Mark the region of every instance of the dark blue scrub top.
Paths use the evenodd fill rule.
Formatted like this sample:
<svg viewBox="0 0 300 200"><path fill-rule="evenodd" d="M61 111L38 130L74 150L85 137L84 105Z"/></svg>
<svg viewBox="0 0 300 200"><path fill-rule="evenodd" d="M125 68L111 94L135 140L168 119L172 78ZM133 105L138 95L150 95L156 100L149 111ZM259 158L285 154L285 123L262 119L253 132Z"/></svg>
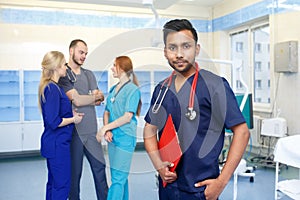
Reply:
<svg viewBox="0 0 300 200"><path fill-rule="evenodd" d="M57 152L57 148L62 144L69 145L72 137L72 132L75 124L71 124L61 127L57 126L62 122L62 118L69 118L73 116L71 103L70 101L64 92L63 89L54 83L49 83L45 88L44 93L46 101L41 104L42 109L42 113L44 125L44 131L41 138L41 153L43 157L50 158L55 157ZM60 151L57 153L69 155L69 151L65 152Z"/></svg>
<svg viewBox="0 0 300 200"><path fill-rule="evenodd" d="M194 184L197 182L212 178L217 178L219 174L218 158L223 147L225 129L246 122L240 110L234 94L226 80L208 71L201 69L199 72L194 103L194 109L197 113L196 119L192 121L186 118L185 114L189 103L190 90L194 75L189 78L177 93L174 86L174 78L158 112L156 114L151 111L157 97L163 81L157 85L153 93L151 101L151 105L145 117L146 122L158 127L160 137L168 115L171 113L178 136L183 155L176 170L178 178L172 185L177 187L182 190L190 192L196 192L203 191L204 187L195 189ZM165 87L163 87L161 94L163 94Z"/></svg>

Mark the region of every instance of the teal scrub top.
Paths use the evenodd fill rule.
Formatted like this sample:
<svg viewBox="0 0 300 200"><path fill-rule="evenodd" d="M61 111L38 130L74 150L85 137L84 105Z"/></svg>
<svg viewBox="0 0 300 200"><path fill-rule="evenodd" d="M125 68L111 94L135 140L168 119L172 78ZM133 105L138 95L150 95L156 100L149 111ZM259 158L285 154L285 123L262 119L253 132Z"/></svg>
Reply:
<svg viewBox="0 0 300 200"><path fill-rule="evenodd" d="M127 83L116 93L115 89L116 85L111 88L108 96L106 100L106 105L105 110L110 113L109 116L109 123L114 121L124 115L125 112L130 112L134 114L130 122L112 130L113 136L113 143L117 146L131 147L135 147L136 143L136 137L137 123L136 114L141 95L139 88L131 81Z"/></svg>

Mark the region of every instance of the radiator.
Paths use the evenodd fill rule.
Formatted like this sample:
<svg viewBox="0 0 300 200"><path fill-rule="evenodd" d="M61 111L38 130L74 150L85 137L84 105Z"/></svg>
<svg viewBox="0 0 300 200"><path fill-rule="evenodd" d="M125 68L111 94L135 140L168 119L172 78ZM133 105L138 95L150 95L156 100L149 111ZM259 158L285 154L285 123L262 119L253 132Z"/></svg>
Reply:
<svg viewBox="0 0 300 200"><path fill-rule="evenodd" d="M261 138L261 127L263 118L262 118L259 116L254 115L253 118L253 129L250 130L251 136L251 141L253 146L256 147L260 147L262 143Z"/></svg>

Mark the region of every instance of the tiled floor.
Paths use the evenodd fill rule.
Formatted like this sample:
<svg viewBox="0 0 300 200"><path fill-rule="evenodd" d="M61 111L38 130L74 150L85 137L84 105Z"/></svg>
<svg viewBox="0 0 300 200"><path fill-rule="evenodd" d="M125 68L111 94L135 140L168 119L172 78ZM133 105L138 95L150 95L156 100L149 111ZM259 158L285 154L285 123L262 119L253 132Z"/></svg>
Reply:
<svg viewBox="0 0 300 200"><path fill-rule="evenodd" d="M46 163L44 159L40 157L32 157L28 158L0 159L0 200L40 200L45 199L45 186L47 175ZM131 200L154 200L158 199L155 175L155 172L147 155L144 151L137 151L134 155L131 172L129 177L130 197ZM249 182L249 178L243 177L238 177L238 200L270 200L274 199L274 185L275 169L263 167L258 167L255 172L255 178L253 183ZM92 200L96 199L92 179L90 168L86 160L84 162L84 168L81 186L81 194L82 200ZM233 178L225 189L220 197L220 200L233 200ZM295 169L289 167L288 169L283 168L281 174L281 179L288 178L291 174L295 174ZM290 198L284 197L280 199L285 200Z"/></svg>

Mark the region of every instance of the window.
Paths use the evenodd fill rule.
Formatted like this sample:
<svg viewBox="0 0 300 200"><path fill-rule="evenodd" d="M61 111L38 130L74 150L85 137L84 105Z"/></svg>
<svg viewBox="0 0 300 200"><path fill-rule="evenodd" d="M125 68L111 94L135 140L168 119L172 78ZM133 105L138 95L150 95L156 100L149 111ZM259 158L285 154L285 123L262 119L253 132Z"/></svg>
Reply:
<svg viewBox="0 0 300 200"><path fill-rule="evenodd" d="M243 86L240 80L236 80L236 89L238 90L243 89Z"/></svg>
<svg viewBox="0 0 300 200"><path fill-rule="evenodd" d="M268 24L264 24L260 23L252 26L247 26L239 29L230 33L231 45L232 45L231 58L234 63L242 63L242 77L240 77L236 71L237 70L233 70L232 78L235 84L233 87L234 91L243 90L240 84L242 78L244 83L246 83L249 89L253 95L254 106L259 104L255 103L266 104L270 104L270 88L271 86L270 77L270 28Z"/></svg>
<svg viewBox="0 0 300 200"><path fill-rule="evenodd" d="M255 80L255 89L261 89L261 80Z"/></svg>
<svg viewBox="0 0 300 200"><path fill-rule="evenodd" d="M269 25L263 25L252 29L252 42L256 44L260 44L265 48L261 48L261 51L258 53L255 48L253 51L253 63L257 64L258 66L255 65L254 72L253 72L255 84L257 83L255 82L261 82L259 83L259 87L255 87L254 90L254 99L258 98L259 100L260 98L260 103L271 103L269 102L270 94L270 87L266 84L262 85L262 80L266 81L269 80L270 73L270 69L269 65L270 61L269 43L270 37L270 30ZM261 91L257 91L256 89L260 90Z"/></svg>
<svg viewBox="0 0 300 200"><path fill-rule="evenodd" d="M261 44L260 43L256 43L255 46L255 51L256 53L260 53L261 51Z"/></svg>
<svg viewBox="0 0 300 200"><path fill-rule="evenodd" d="M261 98L255 98L255 102L261 102Z"/></svg>
<svg viewBox="0 0 300 200"><path fill-rule="evenodd" d="M241 63L241 66L233 66L232 83L236 83L232 87L235 93L236 92L243 92L244 88L241 81L242 79L249 89L250 81L250 77L247 75L250 74L250 70L248 66L248 53L248 31L246 30L247 31L243 31L235 33L231 35L231 42L232 46L236 46L236 48L232 48L231 57L232 55L232 61L235 63ZM243 72L242 73L242 77L239 76L239 71ZM244 42L239 42L242 41ZM240 50L242 51L237 51Z"/></svg>
<svg viewBox="0 0 300 200"><path fill-rule="evenodd" d="M243 42L236 42L236 52L243 52Z"/></svg>
<svg viewBox="0 0 300 200"><path fill-rule="evenodd" d="M259 61L255 62L255 70L256 72L260 72L261 70L261 63L262 62Z"/></svg>

